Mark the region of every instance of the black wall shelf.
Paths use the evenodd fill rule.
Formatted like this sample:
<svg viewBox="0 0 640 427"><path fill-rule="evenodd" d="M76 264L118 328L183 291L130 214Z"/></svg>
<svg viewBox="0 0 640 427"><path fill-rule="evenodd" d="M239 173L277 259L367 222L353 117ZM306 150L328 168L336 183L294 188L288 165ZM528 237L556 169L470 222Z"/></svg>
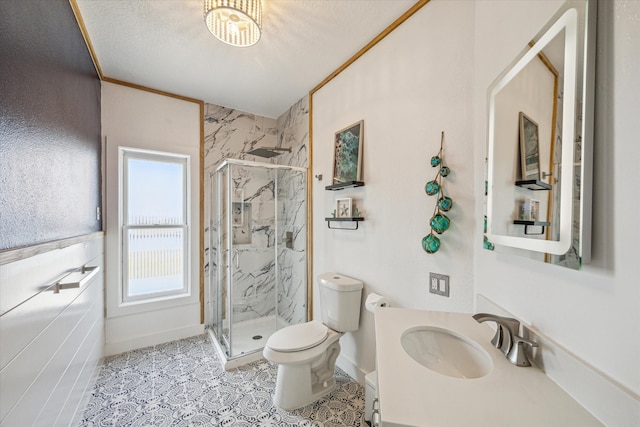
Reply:
<svg viewBox="0 0 640 427"><path fill-rule="evenodd" d="M552 185L551 185L539 180L521 180L515 182L515 185L521 187L526 188L530 190L536 191L547 190L552 190Z"/></svg>
<svg viewBox="0 0 640 427"><path fill-rule="evenodd" d="M325 190L334 191L341 190L347 188L360 187L365 185L366 184L362 181L348 181L346 182L338 183L330 185L325 187Z"/></svg>
<svg viewBox="0 0 640 427"><path fill-rule="evenodd" d="M329 229L340 229L353 230L357 230L359 225L359 222L364 221L364 217L352 217L340 218L332 217L328 217L324 220L328 222L327 223ZM355 228L344 228L340 227L336 228L337 227L331 227L331 222L342 222L355 223Z"/></svg>
<svg viewBox="0 0 640 427"><path fill-rule="evenodd" d="M551 226L551 222L538 221L516 220L512 222L517 225L524 225L525 227L525 231L524 231L526 235L540 235L544 234L545 227ZM542 227L542 231L539 233L528 233L528 227L531 226L538 226Z"/></svg>

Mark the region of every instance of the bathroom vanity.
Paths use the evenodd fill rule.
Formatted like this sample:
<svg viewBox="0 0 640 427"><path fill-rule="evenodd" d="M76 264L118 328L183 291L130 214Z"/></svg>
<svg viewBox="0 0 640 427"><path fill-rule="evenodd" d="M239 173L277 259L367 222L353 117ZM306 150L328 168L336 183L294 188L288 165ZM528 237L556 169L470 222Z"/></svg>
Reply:
<svg viewBox="0 0 640 427"><path fill-rule="evenodd" d="M523 368L515 366L490 342L494 332L488 325L478 323L470 314L416 310L397 308L379 308L375 310L376 349L378 380L379 426L532 426L602 426L600 422L535 366Z"/></svg>

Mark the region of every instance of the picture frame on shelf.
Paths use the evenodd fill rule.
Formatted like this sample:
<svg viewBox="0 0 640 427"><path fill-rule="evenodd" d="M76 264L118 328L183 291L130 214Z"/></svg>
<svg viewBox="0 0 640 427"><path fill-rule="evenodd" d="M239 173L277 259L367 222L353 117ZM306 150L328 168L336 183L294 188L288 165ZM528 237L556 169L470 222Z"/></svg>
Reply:
<svg viewBox="0 0 640 427"><path fill-rule="evenodd" d="M522 180L540 180L539 151L538 124L529 117L524 112L519 112L519 136L521 164L521 172Z"/></svg>
<svg viewBox="0 0 640 427"><path fill-rule="evenodd" d="M336 218L348 218L352 217L352 198L340 198L336 200Z"/></svg>
<svg viewBox="0 0 640 427"><path fill-rule="evenodd" d="M533 199L533 198L529 200L529 202L531 206L531 218L529 218L533 221L540 221L540 201L537 199Z"/></svg>
<svg viewBox="0 0 640 427"><path fill-rule="evenodd" d="M361 181L362 169L362 151L364 135L363 132L363 119L335 133L334 144L334 157L333 184L355 181Z"/></svg>

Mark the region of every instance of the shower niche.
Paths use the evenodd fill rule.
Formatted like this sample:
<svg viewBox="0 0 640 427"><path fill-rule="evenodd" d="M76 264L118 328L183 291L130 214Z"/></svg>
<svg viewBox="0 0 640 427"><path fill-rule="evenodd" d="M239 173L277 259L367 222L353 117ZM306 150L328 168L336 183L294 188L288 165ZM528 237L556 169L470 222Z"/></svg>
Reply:
<svg viewBox="0 0 640 427"><path fill-rule="evenodd" d="M209 316L208 327L227 369L258 359L269 336L280 328L307 321L307 233L306 170L301 168L227 159L211 175L210 233Z"/></svg>

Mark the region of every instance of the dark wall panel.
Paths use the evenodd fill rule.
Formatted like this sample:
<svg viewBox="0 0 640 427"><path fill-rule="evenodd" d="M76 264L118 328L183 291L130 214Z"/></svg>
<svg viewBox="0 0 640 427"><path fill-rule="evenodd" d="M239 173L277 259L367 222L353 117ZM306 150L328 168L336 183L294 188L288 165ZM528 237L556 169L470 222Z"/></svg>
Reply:
<svg viewBox="0 0 640 427"><path fill-rule="evenodd" d="M0 0L0 250L25 246L86 234L101 230L101 223L96 216L96 208L100 206L101 173L100 164L100 82L68 0Z"/></svg>

